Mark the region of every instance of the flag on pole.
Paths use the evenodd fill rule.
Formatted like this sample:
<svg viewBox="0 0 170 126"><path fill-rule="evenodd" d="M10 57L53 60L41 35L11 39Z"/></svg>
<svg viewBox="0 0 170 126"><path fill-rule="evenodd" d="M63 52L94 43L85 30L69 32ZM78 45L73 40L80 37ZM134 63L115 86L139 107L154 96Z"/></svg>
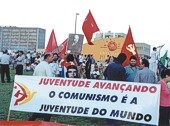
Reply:
<svg viewBox="0 0 170 126"><path fill-rule="evenodd" d="M132 55L136 56L137 60L137 65L141 64L140 63L140 59L135 45L132 34L130 26L129 27L128 32L125 39L123 46L121 50L121 53L125 53L127 57L128 58L124 61L123 66L125 66L129 65L130 61L129 61L131 56L134 56Z"/></svg>
<svg viewBox="0 0 170 126"><path fill-rule="evenodd" d="M93 33L97 32L98 30L99 32L99 29L94 19L90 10L89 11L89 12L85 19L83 23L82 29L86 38L89 45L95 45L91 42L92 36L93 38Z"/></svg>
<svg viewBox="0 0 170 126"><path fill-rule="evenodd" d="M58 54L59 56L64 58L65 53L66 54L68 42L68 37L59 47L59 53Z"/></svg>
<svg viewBox="0 0 170 126"><path fill-rule="evenodd" d="M165 44L161 45L157 47L155 48L157 48L157 52L158 56L157 59L160 60L160 52L163 47Z"/></svg>
<svg viewBox="0 0 170 126"><path fill-rule="evenodd" d="M162 48L165 44L161 45L156 48L162 49Z"/></svg>
<svg viewBox="0 0 170 126"><path fill-rule="evenodd" d="M54 30L52 30L49 40L47 46L45 50L45 53L51 52L55 50L57 47L58 49L58 47L55 35Z"/></svg>
<svg viewBox="0 0 170 126"><path fill-rule="evenodd" d="M166 66L166 62L168 59L168 55L167 57L168 51L169 50L167 50L164 55L160 58L160 62L165 66Z"/></svg>

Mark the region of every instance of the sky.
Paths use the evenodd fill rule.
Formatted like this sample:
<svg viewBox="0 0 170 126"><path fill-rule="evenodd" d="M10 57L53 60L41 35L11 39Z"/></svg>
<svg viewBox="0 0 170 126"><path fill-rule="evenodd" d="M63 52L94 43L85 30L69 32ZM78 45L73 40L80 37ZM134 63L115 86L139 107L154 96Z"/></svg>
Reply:
<svg viewBox="0 0 170 126"><path fill-rule="evenodd" d="M162 49L162 55L166 50L170 49L170 13L169 0L0 0L0 26L6 26L29 27L37 27L46 29L46 45L47 43L52 29L54 29L58 45L62 43L66 39L70 33L74 33L75 27L75 21L76 13L80 13L77 17L77 30L76 28L78 34L83 34L82 29L82 25L85 18L89 10L90 9L95 20L101 32L107 32L107 31L127 33L129 25L130 25L132 31L133 37L135 42L144 42L151 45L152 47L157 46L164 44L166 45ZM169 56L170 56L170 51L168 52Z"/></svg>

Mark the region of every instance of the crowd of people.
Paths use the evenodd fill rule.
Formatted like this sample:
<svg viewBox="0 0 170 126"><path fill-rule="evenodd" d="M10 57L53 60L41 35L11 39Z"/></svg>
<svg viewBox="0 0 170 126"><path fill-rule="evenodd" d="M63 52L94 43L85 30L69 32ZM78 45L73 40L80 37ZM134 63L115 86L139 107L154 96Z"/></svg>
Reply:
<svg viewBox="0 0 170 126"><path fill-rule="evenodd" d="M40 53L32 52L34 53L27 52L25 55L23 51L18 51L12 54L8 54L7 50L5 50L0 58L1 64L1 83L5 83L5 74L6 76L7 83L11 83L10 71L10 67L16 70L16 75L23 75L23 71L32 71L34 76L62 77L73 78L93 79L97 79L115 81L120 81L135 82L153 84L161 84L160 117L159 126L166 126L170 125L169 123L170 111L170 90L167 83L170 82L170 71L169 67L162 70L157 75L158 62L154 68L153 62L155 64L153 57L149 60L145 58L141 59L141 63L138 67L136 63L138 59L134 56L131 56L129 60L129 65L124 67L123 64L127 57L125 53L121 53L116 57L110 56L108 55L105 61L96 61L93 55L88 55L78 54L80 55L66 54L63 58L56 53ZM34 120L38 117L43 117L46 121L50 121L51 115L47 114L36 114L34 113L29 120ZM108 125L114 125L116 121L112 120L108 120ZM159 74L162 77L159 80ZM143 125L145 124L140 124Z"/></svg>

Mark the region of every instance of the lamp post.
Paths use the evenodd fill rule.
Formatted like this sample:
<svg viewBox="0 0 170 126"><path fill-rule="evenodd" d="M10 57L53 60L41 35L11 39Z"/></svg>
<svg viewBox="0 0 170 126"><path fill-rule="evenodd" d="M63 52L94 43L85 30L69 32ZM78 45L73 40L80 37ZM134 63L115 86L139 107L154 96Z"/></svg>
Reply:
<svg viewBox="0 0 170 126"><path fill-rule="evenodd" d="M77 17L79 14L80 13L76 13L75 22L75 35L76 33L77 21Z"/></svg>

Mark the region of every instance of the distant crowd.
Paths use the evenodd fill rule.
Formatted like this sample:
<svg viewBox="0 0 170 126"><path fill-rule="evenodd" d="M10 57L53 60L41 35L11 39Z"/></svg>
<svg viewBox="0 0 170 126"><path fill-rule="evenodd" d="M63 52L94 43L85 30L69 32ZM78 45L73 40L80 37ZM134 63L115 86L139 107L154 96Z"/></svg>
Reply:
<svg viewBox="0 0 170 126"><path fill-rule="evenodd" d="M32 71L34 76L40 76L59 77L76 78L91 79L95 79L117 81L137 82L142 83L146 83L161 84L161 91L160 114L160 121L159 119L160 126L169 126L170 108L170 90L167 84L170 80L170 58L165 66L159 65L159 60L154 47L150 60L143 58L141 60L140 66L137 66L137 59L135 56L131 56L129 60L129 66L124 66L121 64L125 61L127 57L125 53L121 53L116 57L110 56L108 55L105 61L96 61L93 55L90 54L86 55L81 54L77 55L71 54L65 54L63 57L56 53L40 53L34 52L30 53L30 52L25 53L22 51L18 51L14 53L9 54L7 50L4 51L0 58L1 68L1 83L10 83L11 81L10 72L10 68L16 71L16 75L23 75L23 71ZM36 114L34 113L29 120L34 120L39 117L43 117L46 121L50 121L51 115L47 114ZM112 120L108 120L108 125L112 125L116 122ZM6 80L4 79L6 74Z"/></svg>

